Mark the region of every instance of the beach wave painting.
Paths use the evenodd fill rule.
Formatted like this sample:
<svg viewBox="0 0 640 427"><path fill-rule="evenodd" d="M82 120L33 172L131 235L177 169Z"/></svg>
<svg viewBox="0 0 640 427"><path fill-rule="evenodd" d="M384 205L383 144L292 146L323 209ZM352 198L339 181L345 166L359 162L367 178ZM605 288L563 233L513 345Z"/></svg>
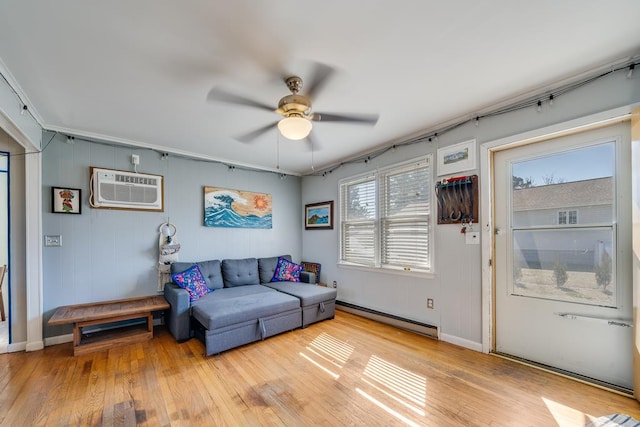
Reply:
<svg viewBox="0 0 640 427"><path fill-rule="evenodd" d="M212 227L243 228L251 228L272 229L272 196L269 194L234 190L215 187L204 187L204 225Z"/></svg>

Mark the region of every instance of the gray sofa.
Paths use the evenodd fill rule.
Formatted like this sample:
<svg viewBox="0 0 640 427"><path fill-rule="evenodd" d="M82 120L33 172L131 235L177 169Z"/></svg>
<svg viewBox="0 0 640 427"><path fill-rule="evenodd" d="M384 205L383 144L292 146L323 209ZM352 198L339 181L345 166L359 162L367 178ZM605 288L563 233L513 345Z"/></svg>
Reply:
<svg viewBox="0 0 640 427"><path fill-rule="evenodd" d="M181 273L197 263L209 288L214 291L191 303L188 292L172 282L165 284L164 294L171 307L166 318L167 326L176 340L185 341L195 336L205 343L207 356L314 323L325 319L334 318L336 290L314 285L316 275L306 272L301 272L301 282L271 282L279 257L214 260L193 263L177 262L171 265L171 273ZM289 255L282 256L291 260Z"/></svg>

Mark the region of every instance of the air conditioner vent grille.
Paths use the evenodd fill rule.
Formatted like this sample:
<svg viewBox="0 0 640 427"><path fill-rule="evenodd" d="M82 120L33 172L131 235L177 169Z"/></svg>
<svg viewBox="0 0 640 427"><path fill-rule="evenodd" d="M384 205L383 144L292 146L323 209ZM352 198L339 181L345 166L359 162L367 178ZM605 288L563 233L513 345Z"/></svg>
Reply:
<svg viewBox="0 0 640 427"><path fill-rule="evenodd" d="M158 200L158 195L155 187L146 187L120 184L100 183L100 199L104 201L127 203L142 203L146 204L151 203L156 203Z"/></svg>
<svg viewBox="0 0 640 427"><path fill-rule="evenodd" d="M95 208L120 209L131 209L153 211L163 211L163 176L151 175L95 168L91 168L91 206Z"/></svg>

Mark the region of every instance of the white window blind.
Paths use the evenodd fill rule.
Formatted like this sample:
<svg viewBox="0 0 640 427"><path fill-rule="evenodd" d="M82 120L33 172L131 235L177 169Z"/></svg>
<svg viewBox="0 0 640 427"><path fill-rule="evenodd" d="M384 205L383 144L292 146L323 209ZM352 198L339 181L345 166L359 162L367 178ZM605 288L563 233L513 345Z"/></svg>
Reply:
<svg viewBox="0 0 640 427"><path fill-rule="evenodd" d="M375 246L376 190L375 175L371 175L341 184L341 210L342 244L341 259L353 263L371 266L375 266Z"/></svg>
<svg viewBox="0 0 640 427"><path fill-rule="evenodd" d="M430 212L431 186L429 156L412 162L394 166L363 176L343 180L340 185L341 262L366 266L407 270L430 271Z"/></svg>
<svg viewBox="0 0 640 427"><path fill-rule="evenodd" d="M390 266L414 269L430 269L428 250L429 246L430 180L428 163L422 162L382 172L380 177L381 207L381 264Z"/></svg>

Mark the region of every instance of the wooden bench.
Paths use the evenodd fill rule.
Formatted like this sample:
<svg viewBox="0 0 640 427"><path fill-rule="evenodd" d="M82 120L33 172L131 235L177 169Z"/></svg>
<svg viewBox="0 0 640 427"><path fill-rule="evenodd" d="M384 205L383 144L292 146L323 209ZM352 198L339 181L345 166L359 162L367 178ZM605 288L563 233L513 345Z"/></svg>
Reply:
<svg viewBox="0 0 640 427"><path fill-rule="evenodd" d="M158 295L76 305L63 306L58 308L48 322L49 325L56 325L73 323L73 338L74 356L111 348L118 345L135 343L150 340L153 336L153 312L171 308L164 296ZM142 318L146 318L146 324L120 326L114 329L97 332L83 336L82 329L86 327Z"/></svg>

